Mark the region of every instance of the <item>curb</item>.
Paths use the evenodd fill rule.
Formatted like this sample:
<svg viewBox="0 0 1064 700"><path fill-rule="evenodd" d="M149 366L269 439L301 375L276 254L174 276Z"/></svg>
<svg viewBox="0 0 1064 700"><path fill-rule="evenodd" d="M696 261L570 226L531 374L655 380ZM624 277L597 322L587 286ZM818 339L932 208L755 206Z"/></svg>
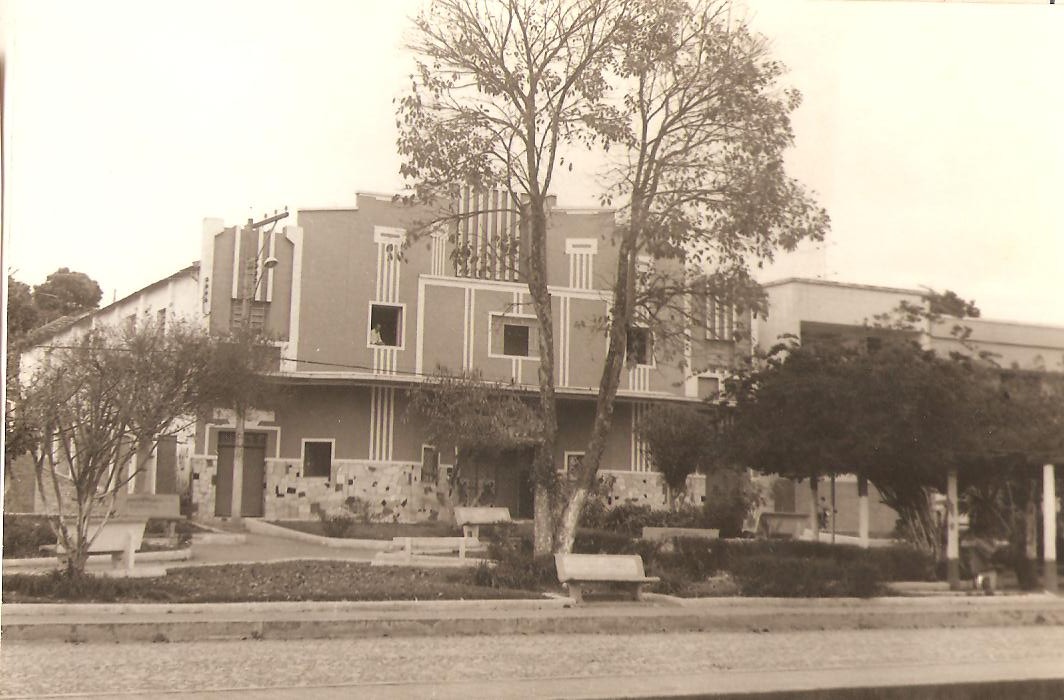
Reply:
<svg viewBox="0 0 1064 700"><path fill-rule="evenodd" d="M394 543L390 540L382 540L331 538L303 532L267 523L262 521L248 519L243 522L247 530L252 533L306 542L328 547L347 549L373 549L381 551L387 551L394 548Z"/></svg>
<svg viewBox="0 0 1064 700"><path fill-rule="evenodd" d="M785 601L749 599L744 605L719 604L711 599L685 605L663 600L637 604L600 603L574 607L569 599L483 601L283 603L168 605L133 604L119 605L4 605L2 634L4 642L56 641L95 642L190 641L194 640L371 638L389 636L413 636L641 633L722 631L763 633L777 631L971 627L1064 626L1064 599L1016 598L1006 604L979 598L977 604L944 606L934 597L909 606L871 601L843 600L833 606L790 599Z"/></svg>
<svg viewBox="0 0 1064 700"><path fill-rule="evenodd" d="M3 567L5 572L10 570L29 569L52 568L58 567L58 557L34 557L32 558L3 559ZM190 560L192 556L191 546L180 549L173 550L146 552L138 552L135 556L135 561L157 562L180 561ZM95 554L88 557L87 564L106 564L111 562L111 556L107 554Z"/></svg>

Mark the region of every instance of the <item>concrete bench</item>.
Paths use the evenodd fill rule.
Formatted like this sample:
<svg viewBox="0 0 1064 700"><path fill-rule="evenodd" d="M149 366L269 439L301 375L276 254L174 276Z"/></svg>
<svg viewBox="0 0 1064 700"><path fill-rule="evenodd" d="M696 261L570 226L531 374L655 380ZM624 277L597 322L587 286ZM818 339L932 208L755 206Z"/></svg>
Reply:
<svg viewBox="0 0 1064 700"><path fill-rule="evenodd" d="M477 540L471 540L465 536L445 537L410 537L398 536L393 538L393 543L398 545L407 557L411 557L416 554L433 553L458 552L460 558L465 558L468 551L485 549L483 545Z"/></svg>
<svg viewBox="0 0 1064 700"><path fill-rule="evenodd" d="M714 540L719 539L719 529L688 528L668 527L644 527L642 531L642 539L654 542L665 542L673 540L677 538L693 538Z"/></svg>
<svg viewBox="0 0 1064 700"><path fill-rule="evenodd" d="M555 554L555 561L559 582L567 584L571 597L578 603L583 603L583 587L589 583L608 583L629 589L635 601L641 600L643 585L659 581L659 577L646 577L642 558L638 555L576 554Z"/></svg>
<svg viewBox="0 0 1064 700"><path fill-rule="evenodd" d="M88 554L111 554L113 566L116 570L122 565L126 572L133 572L135 553L141 546L147 521L143 519L116 519L108 520L100 530L100 521L89 521L87 534L90 538L96 535L88 550ZM65 560L67 553L60 537L55 550L61 560Z"/></svg>
<svg viewBox="0 0 1064 700"><path fill-rule="evenodd" d="M456 524L462 528L464 537L479 541L479 527L483 525L504 524L512 523L508 508L502 507L455 507L454 512Z"/></svg>
<svg viewBox="0 0 1064 700"><path fill-rule="evenodd" d="M803 531L810 524L809 515L804 513L782 512L772 512L766 511L759 514L756 532L759 537L783 537L793 539L798 539Z"/></svg>
<svg viewBox="0 0 1064 700"><path fill-rule="evenodd" d="M134 494L120 493L116 499L115 510L117 516L124 520L155 519L167 521L167 539L173 541L175 537L176 522L184 519L180 512L180 500L178 494Z"/></svg>

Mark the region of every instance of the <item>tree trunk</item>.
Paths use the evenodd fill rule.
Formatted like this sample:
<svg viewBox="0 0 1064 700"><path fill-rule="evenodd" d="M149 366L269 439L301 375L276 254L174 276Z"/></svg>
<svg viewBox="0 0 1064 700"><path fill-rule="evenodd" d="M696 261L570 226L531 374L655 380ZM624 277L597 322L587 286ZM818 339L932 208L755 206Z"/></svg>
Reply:
<svg viewBox="0 0 1064 700"><path fill-rule="evenodd" d="M554 546L556 552L571 553L580 516L588 493L597 476L608 435L611 429L615 398L619 386L627 339L627 331L632 312L633 292L630 277L634 264L634 251L630 237L623 239L619 252L616 282L614 286L614 305L609 323L609 341L598 393L595 418L586 450L577 473L568 483L569 489L557 523Z"/></svg>
<svg viewBox="0 0 1064 700"><path fill-rule="evenodd" d="M554 458L557 439L557 415L554 378L553 318L547 277L546 258L546 220L543 197L535 197L528 204L530 223L528 270L528 287L539 326L539 367L538 372L541 430L532 468L534 484L534 554L539 555L549 554L554 548L553 518L555 485L557 480Z"/></svg>

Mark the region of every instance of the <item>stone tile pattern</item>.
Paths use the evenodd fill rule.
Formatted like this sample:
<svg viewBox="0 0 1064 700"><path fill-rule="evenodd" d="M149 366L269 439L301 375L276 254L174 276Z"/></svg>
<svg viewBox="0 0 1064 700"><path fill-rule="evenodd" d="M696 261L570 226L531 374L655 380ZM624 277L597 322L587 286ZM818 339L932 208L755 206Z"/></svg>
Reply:
<svg viewBox="0 0 1064 700"><path fill-rule="evenodd" d="M668 506L665 482L660 472L640 472L616 470L600 470L599 479L605 490L604 495L609 506L627 503L650 506L654 508L664 508ZM687 486L681 502L697 505L703 504L706 491L706 479L705 475L691 474L687 480Z"/></svg>
<svg viewBox="0 0 1064 700"><path fill-rule="evenodd" d="M438 519L443 508L437 484L421 483L421 464L405 462L374 462L367 460L333 460L333 477L304 477L302 461L293 459L267 459L266 468L265 519L270 520L306 520L316 518L319 511L342 507L350 496L368 503L371 520L391 522L416 522Z"/></svg>

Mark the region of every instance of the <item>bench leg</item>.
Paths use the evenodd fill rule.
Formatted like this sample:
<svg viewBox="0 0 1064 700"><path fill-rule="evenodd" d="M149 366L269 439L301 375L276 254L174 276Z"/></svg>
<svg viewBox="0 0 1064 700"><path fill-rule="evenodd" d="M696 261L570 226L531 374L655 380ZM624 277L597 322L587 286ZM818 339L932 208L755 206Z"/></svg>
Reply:
<svg viewBox="0 0 1064 700"><path fill-rule="evenodd" d="M638 602L642 601L642 592L643 584L636 584L632 586L632 593L634 601Z"/></svg>
<svg viewBox="0 0 1064 700"><path fill-rule="evenodd" d="M576 582L568 582L569 594L576 604L582 604L583 600L582 587L580 583Z"/></svg>
<svg viewBox="0 0 1064 700"><path fill-rule="evenodd" d="M463 536L460 541L459 546L459 559L466 559L466 538L463 533Z"/></svg>
<svg viewBox="0 0 1064 700"><path fill-rule="evenodd" d="M409 536L404 539L404 546L403 550L405 554L408 558L413 556L412 540Z"/></svg>

